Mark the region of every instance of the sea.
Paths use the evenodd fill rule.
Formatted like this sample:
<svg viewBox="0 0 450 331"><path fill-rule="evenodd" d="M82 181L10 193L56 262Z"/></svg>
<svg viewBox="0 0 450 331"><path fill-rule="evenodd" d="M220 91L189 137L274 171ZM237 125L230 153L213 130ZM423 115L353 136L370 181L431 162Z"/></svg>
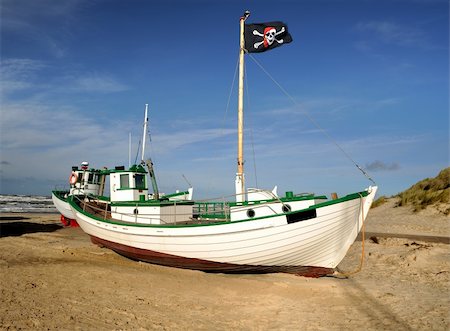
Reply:
<svg viewBox="0 0 450 331"><path fill-rule="evenodd" d="M51 196L27 195L4 195L0 194L0 213L57 213L57 211L53 204Z"/></svg>

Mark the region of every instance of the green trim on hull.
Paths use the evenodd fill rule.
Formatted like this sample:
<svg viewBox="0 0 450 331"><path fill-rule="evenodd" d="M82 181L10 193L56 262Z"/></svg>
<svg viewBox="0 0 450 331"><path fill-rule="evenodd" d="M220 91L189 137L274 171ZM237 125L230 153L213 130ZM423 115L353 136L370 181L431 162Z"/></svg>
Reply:
<svg viewBox="0 0 450 331"><path fill-rule="evenodd" d="M69 193L69 191L65 190L53 190L52 193L55 197L64 202L67 202L67 200L68 199L64 198L64 195Z"/></svg>
<svg viewBox="0 0 450 331"><path fill-rule="evenodd" d="M189 192L188 191L184 191L182 192L175 193L164 195L160 198L162 199L166 199L174 197L181 196L189 194Z"/></svg>
<svg viewBox="0 0 450 331"><path fill-rule="evenodd" d="M257 204L275 202L280 202L280 201L284 203L296 201L317 200L323 200L328 198L324 195L318 196L312 195L303 196L283 197L282 197L278 199L274 199L258 200L253 201L233 202L229 202L229 206L231 207L240 206L247 206Z"/></svg>
<svg viewBox="0 0 450 331"><path fill-rule="evenodd" d="M193 227L214 226L227 225L232 223L249 222L264 219L269 219L275 217L284 216L305 211L313 210L336 204L357 199L368 196L370 192L364 191L361 192L353 193L340 198L319 203L304 209L287 213L283 213L261 217L230 222L222 222L224 221L213 222L206 224L185 224L179 225L175 224L171 225L145 224L132 223L108 220L98 217L86 212L74 202L73 197L68 197L68 202L72 208L73 208L84 215L101 222L117 225L148 228L186 228ZM138 203L130 204L130 206L143 205L147 205L145 203ZM167 204L168 205L175 205L174 201Z"/></svg>
<svg viewBox="0 0 450 331"><path fill-rule="evenodd" d="M111 206L114 207L121 207L119 206L126 207L147 206L158 206L162 207L167 206L171 206L176 204L177 206L182 205L192 205L196 202L192 201L179 201L159 200L149 200L145 201L129 201L115 202L111 202Z"/></svg>

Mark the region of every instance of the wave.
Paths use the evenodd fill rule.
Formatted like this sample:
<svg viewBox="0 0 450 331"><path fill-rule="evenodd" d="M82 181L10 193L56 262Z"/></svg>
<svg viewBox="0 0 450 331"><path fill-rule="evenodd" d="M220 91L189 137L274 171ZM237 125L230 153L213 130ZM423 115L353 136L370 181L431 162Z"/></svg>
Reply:
<svg viewBox="0 0 450 331"><path fill-rule="evenodd" d="M0 195L0 213L57 213L57 211L53 204L51 197L47 196L33 195Z"/></svg>

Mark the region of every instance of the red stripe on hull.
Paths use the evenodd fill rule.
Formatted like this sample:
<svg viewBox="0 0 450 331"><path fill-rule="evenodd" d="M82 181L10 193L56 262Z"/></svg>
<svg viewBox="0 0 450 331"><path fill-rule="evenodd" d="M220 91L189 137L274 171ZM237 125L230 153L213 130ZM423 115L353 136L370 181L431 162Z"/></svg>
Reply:
<svg viewBox="0 0 450 331"><path fill-rule="evenodd" d="M136 260L166 266L186 269L190 269L216 273L231 273L248 274L255 273L259 274L264 273L273 273L280 272L294 274L302 276L315 278L328 275L333 273L335 269L310 266L273 266L251 265L243 265L217 262L193 258L189 258L162 253L154 251L141 249L108 241L91 235L91 241L95 244L106 247L126 257Z"/></svg>

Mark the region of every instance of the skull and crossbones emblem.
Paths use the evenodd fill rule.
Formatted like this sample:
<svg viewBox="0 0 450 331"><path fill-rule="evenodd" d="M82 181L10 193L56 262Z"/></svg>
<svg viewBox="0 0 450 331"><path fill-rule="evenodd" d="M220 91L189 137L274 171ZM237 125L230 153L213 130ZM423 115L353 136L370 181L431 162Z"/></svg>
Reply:
<svg viewBox="0 0 450 331"><path fill-rule="evenodd" d="M265 49L266 48L272 45L275 41L280 44L283 43L283 39L277 39L277 36L285 32L285 28L283 26L278 33L274 27L267 27L264 29L264 33L261 33L256 30L253 30L253 35L263 37L263 40L259 42L254 43L254 48L257 49L260 45L264 45Z"/></svg>

